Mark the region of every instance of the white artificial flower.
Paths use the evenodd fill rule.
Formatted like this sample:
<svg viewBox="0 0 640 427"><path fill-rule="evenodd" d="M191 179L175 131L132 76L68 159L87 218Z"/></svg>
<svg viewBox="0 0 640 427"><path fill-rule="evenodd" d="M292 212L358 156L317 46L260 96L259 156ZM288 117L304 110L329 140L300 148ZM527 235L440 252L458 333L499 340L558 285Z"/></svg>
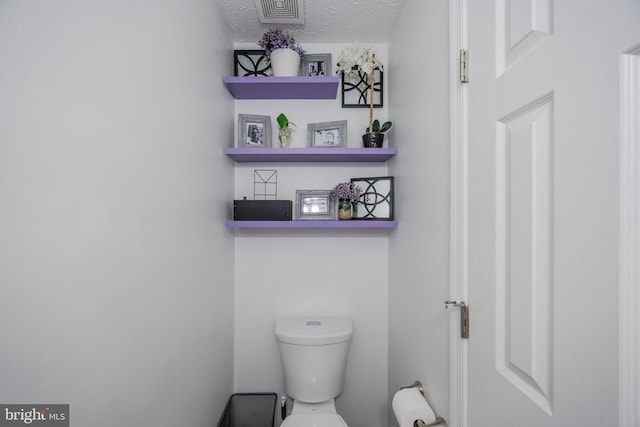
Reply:
<svg viewBox="0 0 640 427"><path fill-rule="evenodd" d="M366 46L358 42L354 42L353 44L343 49L338 58L337 72L346 76L359 70L369 75L376 67L382 69L382 64L377 60L374 61L373 57L372 46Z"/></svg>

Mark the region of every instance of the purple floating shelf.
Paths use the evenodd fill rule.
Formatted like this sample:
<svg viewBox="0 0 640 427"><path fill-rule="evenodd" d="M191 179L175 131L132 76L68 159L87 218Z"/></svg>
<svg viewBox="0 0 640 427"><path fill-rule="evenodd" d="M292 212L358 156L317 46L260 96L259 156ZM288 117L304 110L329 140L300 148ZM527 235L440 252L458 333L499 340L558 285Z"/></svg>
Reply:
<svg viewBox="0 0 640 427"><path fill-rule="evenodd" d="M396 221L378 220L295 220L293 221L227 221L227 227L233 229L239 228L260 229L328 229L332 228L337 229L395 229L397 225Z"/></svg>
<svg viewBox="0 0 640 427"><path fill-rule="evenodd" d="M304 77L226 77L223 81L229 92L233 95L235 99L335 99L337 95L337 90L339 81L339 77L335 76L313 77L302 76Z"/></svg>
<svg viewBox="0 0 640 427"><path fill-rule="evenodd" d="M228 148L223 151L227 156L238 162L377 162L382 163L387 161L397 154L396 148Z"/></svg>

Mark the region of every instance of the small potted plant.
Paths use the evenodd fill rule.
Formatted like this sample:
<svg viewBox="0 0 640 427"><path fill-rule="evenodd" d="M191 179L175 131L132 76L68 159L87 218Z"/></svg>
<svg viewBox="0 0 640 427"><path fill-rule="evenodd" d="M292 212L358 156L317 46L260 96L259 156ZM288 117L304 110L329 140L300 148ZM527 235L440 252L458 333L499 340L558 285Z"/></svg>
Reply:
<svg viewBox="0 0 640 427"><path fill-rule="evenodd" d="M291 142L291 138L293 130L290 126L296 126L295 123L289 121L287 117L283 112L276 119L279 126L278 138L280 145L280 147L285 148L289 146Z"/></svg>
<svg viewBox="0 0 640 427"><path fill-rule="evenodd" d="M332 200L337 201L338 205L338 219L343 220L348 220L352 219L354 207L357 210L357 202L362 192L362 188L361 187L350 182L338 183L330 192L328 197Z"/></svg>
<svg viewBox="0 0 640 427"><path fill-rule="evenodd" d="M382 147L384 139L384 132L390 129L392 124L391 122L386 122L380 127L379 121L373 119L374 87L375 82L374 69L383 69L382 64L376 60L376 56L371 47L368 47L356 42L344 49L341 53L338 59L337 69L339 74L347 81L357 81L358 77L358 71L366 73L369 77L369 93L370 97L369 110L369 125L363 137L363 143L364 147Z"/></svg>
<svg viewBox="0 0 640 427"><path fill-rule="evenodd" d="M392 126L392 122L387 121L380 125L380 123L376 118L365 131L362 137L364 147L378 148L383 146L384 138L384 132L388 131Z"/></svg>
<svg viewBox="0 0 640 427"><path fill-rule="evenodd" d="M305 51L297 44L294 37L291 33L280 28L269 28L258 42L258 45L265 50L266 56L270 59L273 76L297 76L299 71L300 57Z"/></svg>

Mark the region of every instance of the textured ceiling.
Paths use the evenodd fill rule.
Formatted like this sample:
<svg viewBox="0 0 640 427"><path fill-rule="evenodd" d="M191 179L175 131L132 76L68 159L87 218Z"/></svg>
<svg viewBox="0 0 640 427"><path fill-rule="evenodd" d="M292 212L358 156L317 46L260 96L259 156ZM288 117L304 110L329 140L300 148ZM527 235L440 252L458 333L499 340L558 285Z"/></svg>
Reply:
<svg viewBox="0 0 640 427"><path fill-rule="evenodd" d="M359 41L365 43L384 43L388 41L393 25L405 0L304 0L305 23L301 25L260 24L258 17L255 0L215 0L218 4L232 33L231 37L234 42L257 42L266 28L279 26L289 30L295 37L298 42L321 43Z"/></svg>

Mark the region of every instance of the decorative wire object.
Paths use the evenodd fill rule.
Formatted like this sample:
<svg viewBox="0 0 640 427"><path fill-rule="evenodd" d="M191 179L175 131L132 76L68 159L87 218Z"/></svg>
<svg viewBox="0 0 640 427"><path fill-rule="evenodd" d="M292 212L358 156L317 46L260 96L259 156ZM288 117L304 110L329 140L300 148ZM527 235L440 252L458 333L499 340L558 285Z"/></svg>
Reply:
<svg viewBox="0 0 640 427"><path fill-rule="evenodd" d="M254 170L254 200L277 200L277 170Z"/></svg>
<svg viewBox="0 0 640 427"><path fill-rule="evenodd" d="M360 186L363 190L357 202L358 207L357 214L354 219L371 220L393 220L394 214L394 176L386 177L358 178L352 178L351 183Z"/></svg>
<svg viewBox="0 0 640 427"><path fill-rule="evenodd" d="M264 50L234 50L234 76L272 76L271 64Z"/></svg>
<svg viewBox="0 0 640 427"><path fill-rule="evenodd" d="M370 108L370 92L369 75L361 71L357 70L350 73L342 78L342 108ZM379 69L374 69L374 84L373 86L374 96L373 108L383 107L383 72Z"/></svg>

